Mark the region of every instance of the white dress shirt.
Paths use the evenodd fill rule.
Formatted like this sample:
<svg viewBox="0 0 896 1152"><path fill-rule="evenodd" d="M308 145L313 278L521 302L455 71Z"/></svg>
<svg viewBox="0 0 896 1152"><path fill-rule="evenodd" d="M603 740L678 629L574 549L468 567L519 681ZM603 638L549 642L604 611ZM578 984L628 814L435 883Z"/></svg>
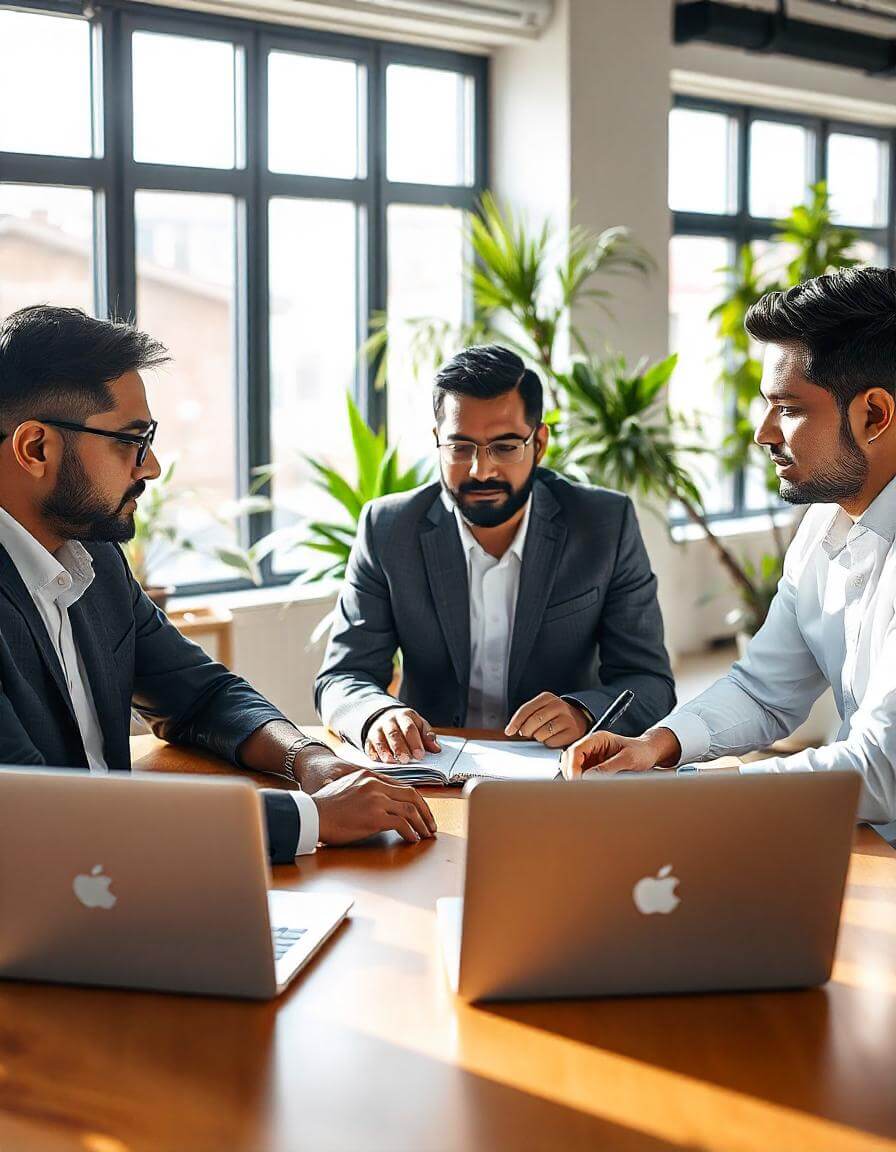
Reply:
<svg viewBox="0 0 896 1152"><path fill-rule="evenodd" d="M470 676L466 724L470 727L503 729L508 720L507 687L508 666L519 587L520 572L532 501L530 496L513 542L501 558L497 558L486 552L476 540L456 504L445 496L447 506L453 510L467 563L470 627Z"/></svg>
<svg viewBox="0 0 896 1152"><path fill-rule="evenodd" d="M13 516L0 506L0 543L9 555L32 598L45 625L65 678L91 774L105 774L109 771L104 758L104 742L88 677L75 643L68 610L89 588L94 578L92 559L86 549L77 541L66 541L54 555L41 545ZM319 838L319 814L313 799L302 791L290 791L300 813L300 832L296 856L314 852Z"/></svg>
<svg viewBox="0 0 896 1152"><path fill-rule="evenodd" d="M896 820L896 503L895 477L856 522L838 507L817 504L808 511L787 554L782 578L766 621L749 644L746 654L721 680L656 726L670 728L681 743L683 762L708 759L767 746L793 731L805 719L813 702L830 683L842 722L835 741L824 747L742 765L742 773L853 769L864 779L858 818L877 823Z"/></svg>

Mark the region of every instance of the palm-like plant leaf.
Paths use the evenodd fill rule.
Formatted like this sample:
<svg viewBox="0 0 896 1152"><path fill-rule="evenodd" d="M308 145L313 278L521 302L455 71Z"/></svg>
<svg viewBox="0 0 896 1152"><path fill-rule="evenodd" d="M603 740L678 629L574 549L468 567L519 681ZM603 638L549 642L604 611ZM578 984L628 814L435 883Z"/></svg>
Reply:
<svg viewBox="0 0 896 1152"><path fill-rule="evenodd" d="M354 485L322 460L306 456L306 461L313 470L316 485L327 493L347 514L347 522L314 520L290 527L288 538L281 537L278 547L288 543L293 548L307 548L329 558L329 562L317 567L304 569L297 580L304 584L330 579L343 578L363 507L369 501L390 493L406 491L425 483L431 473L431 466L423 460L403 471L399 466L396 446L387 445L384 432L373 432L365 422L352 398L347 395L347 410L355 461L356 477Z"/></svg>

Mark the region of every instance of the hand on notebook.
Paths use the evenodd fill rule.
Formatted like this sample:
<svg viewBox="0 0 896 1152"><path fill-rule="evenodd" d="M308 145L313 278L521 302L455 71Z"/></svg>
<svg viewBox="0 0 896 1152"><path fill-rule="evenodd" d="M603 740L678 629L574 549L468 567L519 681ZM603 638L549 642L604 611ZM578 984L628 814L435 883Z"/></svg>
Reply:
<svg viewBox="0 0 896 1152"><path fill-rule="evenodd" d="M637 738L623 736L607 731L599 731L583 738L565 750L561 758L561 772L566 779L575 779L584 775L611 775L621 772L643 772L659 767L668 767L677 763L681 755L681 748L676 737L669 729L657 728Z"/></svg>
<svg viewBox="0 0 896 1152"><path fill-rule="evenodd" d="M562 748L585 735L591 725L587 716L578 706L549 692L543 692L517 709L507 724L505 730L506 735L519 735L536 740L550 748Z"/></svg>
<svg viewBox="0 0 896 1152"><path fill-rule="evenodd" d="M430 724L413 709L397 707L391 708L377 716L371 724L365 739L364 752L372 760L390 764L420 761L426 753L438 753L441 749Z"/></svg>
<svg viewBox="0 0 896 1152"><path fill-rule="evenodd" d="M319 813L319 835L322 842L332 844L347 844L387 830L394 830L406 841L412 843L434 836L436 829L435 820L426 802L412 787L387 780L363 768L331 782L312 796Z"/></svg>

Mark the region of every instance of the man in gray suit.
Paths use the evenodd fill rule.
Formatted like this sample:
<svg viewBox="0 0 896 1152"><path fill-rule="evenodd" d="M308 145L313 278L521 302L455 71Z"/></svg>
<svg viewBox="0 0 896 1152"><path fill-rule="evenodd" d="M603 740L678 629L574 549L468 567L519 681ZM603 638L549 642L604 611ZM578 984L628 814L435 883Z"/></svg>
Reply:
<svg viewBox="0 0 896 1152"><path fill-rule="evenodd" d="M559 749L581 737L623 688L633 690L636 699L618 727L621 732L638 735L668 711L676 699L653 576L630 499L619 493L572 483L539 466L550 435L543 421L540 378L507 348L492 345L465 349L440 369L434 384L434 406L442 482L371 502L363 511L323 664L316 681L315 704L324 722L377 761L405 763L439 747L432 726L503 728ZM395 654L401 650L402 680L397 699L388 693Z"/></svg>

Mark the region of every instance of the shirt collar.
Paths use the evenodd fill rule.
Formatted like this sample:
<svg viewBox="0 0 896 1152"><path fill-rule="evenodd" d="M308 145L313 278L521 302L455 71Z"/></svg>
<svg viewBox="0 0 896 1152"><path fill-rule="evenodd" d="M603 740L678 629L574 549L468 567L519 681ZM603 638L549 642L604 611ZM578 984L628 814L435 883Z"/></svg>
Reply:
<svg viewBox="0 0 896 1152"><path fill-rule="evenodd" d="M849 542L869 531L882 538L888 545L892 545L896 536L896 477L894 477L877 496L858 520L853 522L851 517L842 509L838 509L831 520L822 543L823 548L829 558L834 559Z"/></svg>
<svg viewBox="0 0 896 1152"><path fill-rule="evenodd" d="M446 508L453 512L458 529L461 542L467 555L476 550L484 554L484 550L473 535L457 504L451 496L443 488L442 499ZM532 498L531 493L525 505L524 514L511 545L501 559L514 555L521 563L523 554L532 505Z"/></svg>
<svg viewBox="0 0 896 1152"><path fill-rule="evenodd" d="M65 608L79 600L94 579L92 557L78 541L66 541L53 555L13 517L0 506L0 542L11 558L32 598L57 602Z"/></svg>

